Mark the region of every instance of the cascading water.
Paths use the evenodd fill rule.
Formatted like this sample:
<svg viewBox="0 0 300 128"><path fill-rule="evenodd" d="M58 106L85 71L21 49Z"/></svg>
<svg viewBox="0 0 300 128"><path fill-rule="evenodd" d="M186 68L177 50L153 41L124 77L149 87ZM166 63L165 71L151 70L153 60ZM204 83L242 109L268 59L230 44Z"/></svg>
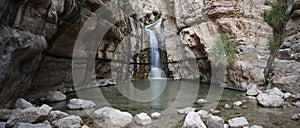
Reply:
<svg viewBox="0 0 300 128"><path fill-rule="evenodd" d="M149 77L154 78L161 78L161 74L160 61L160 56L158 48L158 40L154 31L153 31L148 28L146 28L147 31L149 35L150 39L149 43L150 47L151 67L151 71L150 75L152 75Z"/></svg>

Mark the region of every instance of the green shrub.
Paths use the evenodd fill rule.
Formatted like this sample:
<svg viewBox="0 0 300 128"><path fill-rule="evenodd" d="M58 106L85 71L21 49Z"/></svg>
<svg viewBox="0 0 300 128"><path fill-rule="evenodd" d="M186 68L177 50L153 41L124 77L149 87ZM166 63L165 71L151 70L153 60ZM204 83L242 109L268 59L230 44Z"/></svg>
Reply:
<svg viewBox="0 0 300 128"><path fill-rule="evenodd" d="M86 0L76 0L77 5L81 8L86 7Z"/></svg>
<svg viewBox="0 0 300 128"><path fill-rule="evenodd" d="M273 37L269 39L269 48L271 55L275 54L282 43L282 39L281 35L274 34L276 35L274 36Z"/></svg>
<svg viewBox="0 0 300 128"><path fill-rule="evenodd" d="M158 12L155 16L154 21L156 21L160 19L162 15L161 12Z"/></svg>
<svg viewBox="0 0 300 128"><path fill-rule="evenodd" d="M279 1L272 5L272 9L270 10L266 10L264 14L264 18L266 22L270 24L270 26L272 26L274 30L274 32L278 33L282 33L287 19L288 18L288 14L286 10L286 4L284 0L277 0Z"/></svg>
<svg viewBox="0 0 300 128"><path fill-rule="evenodd" d="M217 40L214 41L213 44L208 51L209 55L209 58L212 63L216 65L223 64L225 64L226 61L228 66L232 66L235 62L237 57L236 58L236 53L234 48L233 43L229 38L229 37L222 33L221 33Z"/></svg>

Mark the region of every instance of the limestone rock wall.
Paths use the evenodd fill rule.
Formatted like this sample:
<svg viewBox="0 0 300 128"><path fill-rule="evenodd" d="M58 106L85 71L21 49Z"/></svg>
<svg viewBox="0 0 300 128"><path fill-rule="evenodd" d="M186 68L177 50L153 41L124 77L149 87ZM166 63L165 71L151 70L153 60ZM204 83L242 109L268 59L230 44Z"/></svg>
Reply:
<svg viewBox="0 0 300 128"><path fill-rule="evenodd" d="M290 17L289 21L286 24L284 39L284 41L277 53L275 59L273 63L273 71L270 75L271 80L270 82L271 86L275 86L289 92L300 92L300 83L299 85L300 79L299 69L300 67L300 42L299 44L300 38L300 5L300 1L298 0L289 0L288 3L288 9Z"/></svg>

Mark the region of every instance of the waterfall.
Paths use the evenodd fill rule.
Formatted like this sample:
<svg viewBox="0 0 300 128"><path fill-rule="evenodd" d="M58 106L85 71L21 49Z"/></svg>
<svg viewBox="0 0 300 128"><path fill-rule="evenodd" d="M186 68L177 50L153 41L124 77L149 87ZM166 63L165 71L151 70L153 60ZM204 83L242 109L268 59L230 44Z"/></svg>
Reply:
<svg viewBox="0 0 300 128"><path fill-rule="evenodd" d="M158 48L159 50L158 44L158 40L156 35L154 31L149 28L149 27L161 22L161 19L156 22L147 26L146 27L147 33L148 31L149 39L150 53L151 67L150 78L161 78L162 69L160 67L160 54Z"/></svg>

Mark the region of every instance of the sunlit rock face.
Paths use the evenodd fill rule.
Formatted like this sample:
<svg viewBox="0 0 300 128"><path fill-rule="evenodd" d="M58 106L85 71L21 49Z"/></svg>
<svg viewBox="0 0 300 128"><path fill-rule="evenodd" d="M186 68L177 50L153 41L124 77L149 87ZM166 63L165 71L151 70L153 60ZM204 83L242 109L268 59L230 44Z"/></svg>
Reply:
<svg viewBox="0 0 300 128"><path fill-rule="evenodd" d="M300 38L300 32L299 34L300 26L300 17L299 13L300 9L300 1L298 0L291 1L292 0L288 1L288 9L290 17L289 21L286 24L284 39L284 41L277 53L273 65L273 71L270 75L271 81L271 85L282 89L289 92L300 92L299 84L300 80L299 68L300 66L300 42L299 44Z"/></svg>
<svg viewBox="0 0 300 128"><path fill-rule="evenodd" d="M270 7L264 5L264 0L254 1L245 0L241 1L225 1L197 0L179 1L176 0L172 1L163 2L163 16L165 19L165 30L173 30L166 32L166 44L168 55L168 60L173 61L180 60L176 54L180 49L172 44L177 43L183 46L181 50L184 57L198 60L199 69L202 78L210 79L210 75L211 65L208 59L204 58L209 54L207 52L214 41L218 37L221 32L228 34L232 40L233 40L237 55L237 60L233 66L228 69L226 74L228 86L227 87L238 89L246 89L248 85L252 83L261 85L264 84L264 70L267 64L267 61L269 57L268 42L268 38L272 36L272 29L264 20L262 16L264 9L268 9ZM170 69L176 69L175 63L169 66ZM179 73L178 76L186 77L183 73ZM189 69L181 69L185 72L189 71ZM191 72L190 74L196 74Z"/></svg>

